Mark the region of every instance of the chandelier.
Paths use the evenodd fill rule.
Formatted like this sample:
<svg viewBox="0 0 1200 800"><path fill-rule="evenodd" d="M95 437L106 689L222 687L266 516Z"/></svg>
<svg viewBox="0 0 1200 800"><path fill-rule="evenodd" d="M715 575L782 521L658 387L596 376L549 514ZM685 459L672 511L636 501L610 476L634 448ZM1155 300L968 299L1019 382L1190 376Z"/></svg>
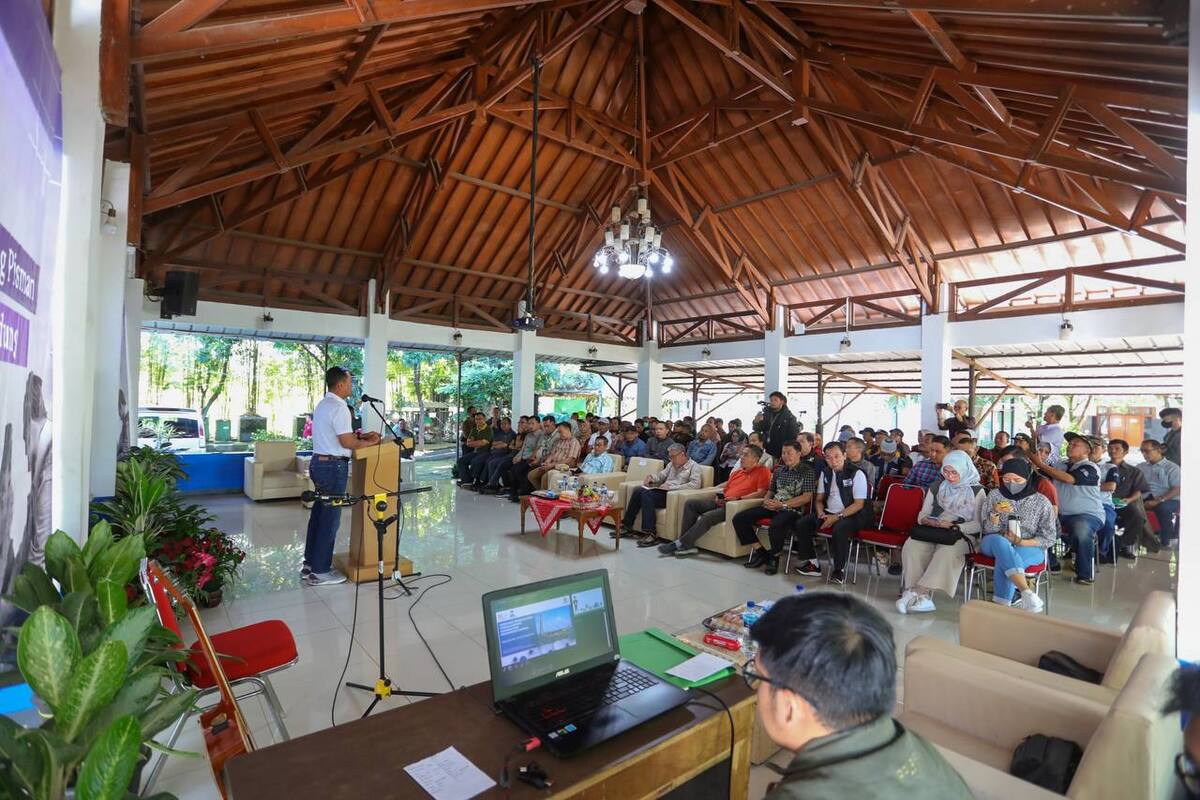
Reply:
<svg viewBox="0 0 1200 800"><path fill-rule="evenodd" d="M661 244L662 232L651 222L648 198L638 197L635 211L623 218L620 204L614 204L611 210L611 218L604 231L604 243L594 255L593 267L602 275L608 274L610 270L616 270L619 276L626 279L652 278L657 270L661 274L670 273L674 261L669 253Z"/></svg>

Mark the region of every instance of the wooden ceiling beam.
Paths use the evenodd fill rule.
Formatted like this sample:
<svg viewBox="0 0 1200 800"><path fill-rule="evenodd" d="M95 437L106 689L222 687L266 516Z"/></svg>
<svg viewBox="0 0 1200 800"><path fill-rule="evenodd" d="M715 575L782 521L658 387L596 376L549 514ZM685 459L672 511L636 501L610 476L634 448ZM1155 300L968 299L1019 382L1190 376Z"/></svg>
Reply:
<svg viewBox="0 0 1200 800"><path fill-rule="evenodd" d="M898 397L903 396L903 393L897 391L879 384L859 379L845 373L832 369L826 364L816 364L803 359L792 357L789 361L789 365L796 366L814 371L821 370L826 376Z"/></svg>
<svg viewBox="0 0 1200 800"><path fill-rule="evenodd" d="M923 10L908 9L909 17L927 36L943 56L953 67L961 72L973 72L976 67L975 63L965 56L930 12ZM984 87L974 87L978 96L1004 126L1010 125L1013 117L1004 104L992 89Z"/></svg>
<svg viewBox="0 0 1200 800"><path fill-rule="evenodd" d="M322 5L313 10L219 23L175 31L163 30L137 34L132 39L133 61L148 62L185 56L194 56L226 49L261 45L316 36L327 36L377 25L401 24L447 16L473 14L536 3L546 3L550 0L371 0L372 19L366 19L358 7L333 7ZM181 0L176 5L198 5L194 0Z"/></svg>
<svg viewBox="0 0 1200 800"><path fill-rule="evenodd" d="M964 355L956 351L953 353L953 357L972 367L979 373L988 377L1004 386L1009 390L1030 397L1036 397L1036 394L1022 386L1001 376L993 370L981 364L973 358Z"/></svg>
<svg viewBox="0 0 1200 800"><path fill-rule="evenodd" d="M1034 7L1026 0L837 0L836 5L845 8L885 10L891 12L898 10L916 10L973 15L1028 15L1051 19L1060 19L1072 21L1129 22L1155 23L1163 20L1163 4L1154 0L1039 0ZM781 5L829 7L829 0L773 0ZM772 0L756 0L761 4Z"/></svg>

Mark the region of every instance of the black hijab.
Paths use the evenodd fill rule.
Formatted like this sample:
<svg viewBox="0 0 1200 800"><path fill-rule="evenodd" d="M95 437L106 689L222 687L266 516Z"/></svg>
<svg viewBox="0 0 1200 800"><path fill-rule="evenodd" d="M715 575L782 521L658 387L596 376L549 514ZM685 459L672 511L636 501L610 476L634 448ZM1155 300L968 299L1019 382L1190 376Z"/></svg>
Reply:
<svg viewBox="0 0 1200 800"><path fill-rule="evenodd" d="M999 487L999 491L1005 498L1016 501L1037 493L1038 489L1037 478L1033 475L1031 463L1023 458L1015 457L1006 461L1001 467L1001 481ZM1026 482L1025 486L1018 492L1011 492L1003 478L1004 474L1012 474L1023 478Z"/></svg>

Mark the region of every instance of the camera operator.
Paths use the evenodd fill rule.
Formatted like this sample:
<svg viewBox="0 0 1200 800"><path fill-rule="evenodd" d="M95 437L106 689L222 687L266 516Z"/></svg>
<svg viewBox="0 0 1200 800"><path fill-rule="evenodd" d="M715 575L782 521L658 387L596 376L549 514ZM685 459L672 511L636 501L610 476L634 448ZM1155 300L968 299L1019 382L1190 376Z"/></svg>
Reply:
<svg viewBox="0 0 1200 800"><path fill-rule="evenodd" d="M762 427L765 451L777 461L780 457L783 445L789 442L795 442L799 429L796 418L787 405L787 398L782 392L776 391L771 393L763 413Z"/></svg>
<svg viewBox="0 0 1200 800"><path fill-rule="evenodd" d="M973 417L968 416L968 405L966 401L961 399L953 403L952 412L949 403L938 403L936 409L939 429L947 431L946 437L954 441L958 434L964 431L973 429L976 425ZM952 413L952 417L946 417L947 413Z"/></svg>

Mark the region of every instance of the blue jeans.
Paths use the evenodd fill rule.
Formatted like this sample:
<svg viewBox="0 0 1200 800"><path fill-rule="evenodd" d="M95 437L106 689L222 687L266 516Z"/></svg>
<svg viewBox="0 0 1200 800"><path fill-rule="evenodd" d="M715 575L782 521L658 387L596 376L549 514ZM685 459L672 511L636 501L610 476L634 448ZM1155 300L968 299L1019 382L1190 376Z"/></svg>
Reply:
<svg viewBox="0 0 1200 800"><path fill-rule="evenodd" d="M315 573L326 573L332 570L332 557L340 522L341 508L329 506L317 500L311 509L305 544L304 561ZM349 461L324 460L314 457L310 466L310 475L318 492L326 494L340 494L346 491L349 467Z"/></svg>
<svg viewBox="0 0 1200 800"><path fill-rule="evenodd" d="M1077 577L1089 580L1094 579L1093 562L1096 546L1096 536L1104 526L1104 520L1085 514L1061 515L1062 537L1075 552L1075 569Z"/></svg>
<svg viewBox="0 0 1200 800"><path fill-rule="evenodd" d="M1046 553L1039 547L1016 547L1003 536L999 534L988 534L983 537L980 547L981 552L995 560L993 587L993 596L1002 600L1011 601L1015 590L1014 585L1009 576L1016 573L1024 573L1026 568L1043 562Z"/></svg>
<svg viewBox="0 0 1200 800"><path fill-rule="evenodd" d="M1173 499L1162 502L1149 511L1156 516L1159 523L1160 530L1159 534L1162 545L1167 546L1178 537L1178 516L1180 508L1179 500Z"/></svg>
<svg viewBox="0 0 1200 800"><path fill-rule="evenodd" d="M1111 561L1115 537L1117 514L1115 507L1111 505L1104 505L1105 521L1097 534L1098 550L1101 560Z"/></svg>
<svg viewBox="0 0 1200 800"><path fill-rule="evenodd" d="M491 453L484 467L484 473L482 477L488 486L492 488L499 488L502 477L511 470L513 464L511 452Z"/></svg>

